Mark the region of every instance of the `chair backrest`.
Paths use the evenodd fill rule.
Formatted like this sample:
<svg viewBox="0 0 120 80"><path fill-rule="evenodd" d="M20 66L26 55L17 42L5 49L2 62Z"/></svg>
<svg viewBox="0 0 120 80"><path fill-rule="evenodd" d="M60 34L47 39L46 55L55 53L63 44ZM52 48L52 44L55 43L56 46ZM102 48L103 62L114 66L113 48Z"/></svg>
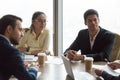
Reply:
<svg viewBox="0 0 120 80"><path fill-rule="evenodd" d="M110 54L110 59L111 61L118 60L120 59L120 35L115 33L115 39L114 44L112 50Z"/></svg>

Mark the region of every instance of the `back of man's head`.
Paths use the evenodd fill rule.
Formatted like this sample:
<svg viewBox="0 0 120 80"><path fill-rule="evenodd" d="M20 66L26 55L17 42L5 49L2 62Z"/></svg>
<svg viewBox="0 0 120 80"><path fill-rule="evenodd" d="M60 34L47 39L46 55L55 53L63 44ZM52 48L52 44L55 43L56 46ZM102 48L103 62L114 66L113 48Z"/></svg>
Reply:
<svg viewBox="0 0 120 80"><path fill-rule="evenodd" d="M18 20L22 21L22 19L21 18L14 15L7 15L3 16L0 20L0 34L4 35L6 30L6 29L9 25L14 29L16 24L16 20Z"/></svg>

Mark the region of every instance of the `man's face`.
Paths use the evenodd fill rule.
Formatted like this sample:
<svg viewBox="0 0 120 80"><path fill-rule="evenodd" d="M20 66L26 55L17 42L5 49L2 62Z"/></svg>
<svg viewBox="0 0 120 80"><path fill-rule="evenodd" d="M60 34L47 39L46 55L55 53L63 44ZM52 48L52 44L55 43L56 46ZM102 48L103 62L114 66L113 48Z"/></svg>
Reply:
<svg viewBox="0 0 120 80"><path fill-rule="evenodd" d="M17 20L16 23L15 29L12 29L10 36L10 40L12 44L17 45L18 45L20 40L23 35L21 23L21 21Z"/></svg>
<svg viewBox="0 0 120 80"><path fill-rule="evenodd" d="M87 25L89 30L92 31L96 30L97 28L98 30L99 24L99 17L98 19L97 15L96 15L92 14L94 15L89 15L86 20L85 23L85 25Z"/></svg>

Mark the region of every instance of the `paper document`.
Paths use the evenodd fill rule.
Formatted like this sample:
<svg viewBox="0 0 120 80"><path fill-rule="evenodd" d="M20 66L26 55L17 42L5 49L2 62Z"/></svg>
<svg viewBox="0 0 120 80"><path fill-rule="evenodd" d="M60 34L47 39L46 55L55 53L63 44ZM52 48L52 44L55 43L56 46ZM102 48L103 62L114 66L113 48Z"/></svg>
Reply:
<svg viewBox="0 0 120 80"><path fill-rule="evenodd" d="M25 55L24 61L37 61L38 57L36 57L33 55Z"/></svg>
<svg viewBox="0 0 120 80"><path fill-rule="evenodd" d="M113 75L116 76L120 75L120 69L116 70L112 70L108 65L93 65L93 68L98 69L104 70L104 71L108 72L108 73Z"/></svg>
<svg viewBox="0 0 120 80"><path fill-rule="evenodd" d="M96 80L96 78L92 75L86 72L76 72L74 73L75 79L76 80Z"/></svg>

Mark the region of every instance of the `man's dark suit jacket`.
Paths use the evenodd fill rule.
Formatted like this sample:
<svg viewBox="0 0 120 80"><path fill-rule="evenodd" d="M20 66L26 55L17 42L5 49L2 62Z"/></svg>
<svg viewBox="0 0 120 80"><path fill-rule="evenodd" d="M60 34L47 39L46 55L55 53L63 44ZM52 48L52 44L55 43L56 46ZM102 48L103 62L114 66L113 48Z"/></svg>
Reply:
<svg viewBox="0 0 120 80"><path fill-rule="evenodd" d="M65 52L65 53L69 50L74 50L76 51L81 50L81 54L91 57L95 58L94 59L94 61L104 61L105 59L109 60L109 55L112 49L112 48L114 41L115 35L111 32L102 28L100 28L100 31L96 37L92 50L90 44L90 40L89 36L88 29L81 30L78 35L77 37L71 45Z"/></svg>
<svg viewBox="0 0 120 80"><path fill-rule="evenodd" d="M24 61L23 63L22 59L20 55L20 52L15 48L12 46L11 45L9 41L4 37L0 35L0 80L10 80L8 79L12 76L10 75L14 75L18 80L36 80L37 72L35 69L31 68L27 69L29 70L27 71L24 65Z"/></svg>
<svg viewBox="0 0 120 80"><path fill-rule="evenodd" d="M118 76L114 76L110 74L105 71L103 71L101 76L105 79L103 80L120 80L120 75Z"/></svg>

